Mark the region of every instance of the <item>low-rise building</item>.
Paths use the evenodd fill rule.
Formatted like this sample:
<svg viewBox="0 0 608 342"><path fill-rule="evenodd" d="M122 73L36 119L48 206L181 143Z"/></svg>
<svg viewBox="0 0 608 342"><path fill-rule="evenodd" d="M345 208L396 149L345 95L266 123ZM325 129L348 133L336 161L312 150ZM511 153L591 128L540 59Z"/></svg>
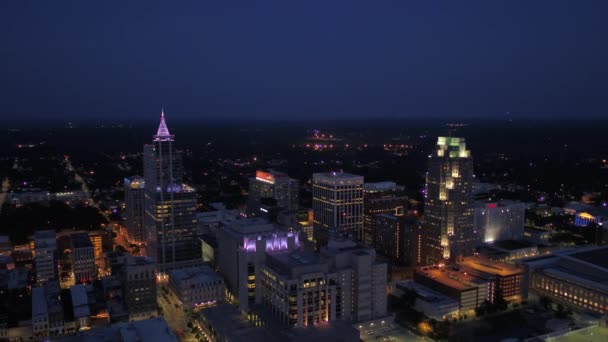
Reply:
<svg viewBox="0 0 608 342"><path fill-rule="evenodd" d="M538 246L526 240L504 240L483 244L478 250L479 254L489 259L497 261L511 261L530 257L538 255Z"/></svg>
<svg viewBox="0 0 608 342"><path fill-rule="evenodd" d="M488 260L484 258L474 257L467 257L457 263L460 269L468 274L485 281L489 284L488 289L489 289L488 298L492 302L500 295L505 301L522 300L524 288L524 268L513 264Z"/></svg>
<svg viewBox="0 0 608 342"><path fill-rule="evenodd" d="M225 287L223 278L208 266L201 266L199 267L194 267L174 270L169 273L169 283L173 291L182 303L183 307L194 307L210 305L223 301L225 294Z"/></svg>
<svg viewBox="0 0 608 342"><path fill-rule="evenodd" d="M60 289L58 281L50 281L43 287L36 287L32 289L32 330L34 337L40 338L55 335L60 335L64 333L64 317L63 306L60 299Z"/></svg>
<svg viewBox="0 0 608 342"><path fill-rule="evenodd" d="M585 311L600 314L608 314L608 247L603 246L557 251L550 255L546 255L519 261L527 270L526 274L529 287L529 294L548 297L558 302L580 311Z"/></svg>
<svg viewBox="0 0 608 342"><path fill-rule="evenodd" d="M485 301L490 299L489 283L461 271L457 267L438 265L418 268L414 272L414 281L446 296L458 302L460 315L464 314L478 307Z"/></svg>
<svg viewBox="0 0 608 342"><path fill-rule="evenodd" d="M438 320L442 320L460 316L459 315L460 308L458 301L411 280L406 280L395 283L393 287L393 294L399 297L407 290L414 290L416 294L416 300L413 308L429 317Z"/></svg>
<svg viewBox="0 0 608 342"><path fill-rule="evenodd" d="M549 239L551 235L551 231L548 229L542 229L544 228L526 226L524 229L524 240L525 240L537 245L549 245Z"/></svg>

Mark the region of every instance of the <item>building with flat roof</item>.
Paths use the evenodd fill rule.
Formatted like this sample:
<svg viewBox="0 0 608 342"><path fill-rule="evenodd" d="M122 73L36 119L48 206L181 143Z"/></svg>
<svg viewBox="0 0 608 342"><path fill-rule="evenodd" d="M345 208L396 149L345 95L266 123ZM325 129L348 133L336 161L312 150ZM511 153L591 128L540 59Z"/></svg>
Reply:
<svg viewBox="0 0 608 342"><path fill-rule="evenodd" d="M57 273L56 262L57 258L56 235L55 231L51 230L45 230L41 231L36 231L34 235L34 263L37 285L43 285L50 281L57 279Z"/></svg>
<svg viewBox="0 0 608 342"><path fill-rule="evenodd" d="M95 263L95 258L94 247L88 233L75 233L70 235L71 251L72 267L75 283L81 283L90 282L97 278L97 267Z"/></svg>
<svg viewBox="0 0 608 342"><path fill-rule="evenodd" d="M521 202L509 201L490 202L482 201L476 201L473 216L473 223L475 231L478 232L481 242L492 242L504 240L518 240L523 238L525 219L525 204Z"/></svg>
<svg viewBox="0 0 608 342"><path fill-rule="evenodd" d="M124 297L129 314L129 321L147 319L158 316L156 277L156 264L152 258L139 256L129 256L124 265L124 272L122 275L124 290Z"/></svg>
<svg viewBox="0 0 608 342"><path fill-rule="evenodd" d="M538 255L538 246L526 240L504 240L491 243L487 243L481 246L482 247L479 252L482 256L485 252L488 257L492 258L498 261L511 261Z"/></svg>
<svg viewBox="0 0 608 342"><path fill-rule="evenodd" d="M275 225L262 218L253 218L232 221L217 231L218 253L217 265L220 273L224 276L229 293L237 300L241 308L246 308L255 302L256 297L261 295L259 287L259 266L265 262L266 251L291 251L299 248L300 243L298 234L281 230Z"/></svg>
<svg viewBox="0 0 608 342"><path fill-rule="evenodd" d="M298 180L291 178L285 173L274 170L263 171L257 170L254 177L249 179L249 193L248 202L249 212L255 216L264 216L260 209L264 209L262 202L263 199L274 199L277 208L289 210L297 210L299 198L299 185Z"/></svg>
<svg viewBox="0 0 608 342"><path fill-rule="evenodd" d="M303 327L286 327L277 322L265 312L261 314L251 313L247 316L234 306L227 304L223 304L200 311L199 323L205 333L214 341L249 342L300 342L311 341L324 342L348 342L360 340L359 331L346 322L342 321L337 321Z"/></svg>
<svg viewBox="0 0 608 342"><path fill-rule="evenodd" d="M364 241L366 245L371 247L375 245L376 231L375 233L376 217L380 214L388 214L400 216L404 215L408 198L405 193L403 186L399 186L393 182L379 182L375 183L365 183L363 186L364 210Z"/></svg>
<svg viewBox="0 0 608 342"><path fill-rule="evenodd" d="M141 244L145 242L144 219L145 208L144 201L145 181L143 177L137 176L124 179L124 190L125 212L125 225L129 242L136 244Z"/></svg>
<svg viewBox="0 0 608 342"><path fill-rule="evenodd" d="M525 288L524 283L525 276L523 267L508 263L493 261L477 257L467 257L457 263L460 269L468 274L483 280L489 284L488 289L488 298L491 303L500 295L505 301L519 300L524 297L523 292Z"/></svg>
<svg viewBox="0 0 608 342"><path fill-rule="evenodd" d="M171 287L183 306L191 308L212 305L223 301L225 294L225 287L223 278L211 268L207 266L195 267L173 270L169 274L169 283Z"/></svg>
<svg viewBox="0 0 608 342"><path fill-rule="evenodd" d="M179 340L167 323L163 318L153 318L134 322L117 323L106 327L98 327L69 336L57 339L58 342L79 342L83 341L90 342L105 342L109 341L122 342L155 342L159 341L168 342L178 342Z"/></svg>
<svg viewBox="0 0 608 342"><path fill-rule="evenodd" d="M488 282L474 277L451 266L436 265L436 266L423 267L417 268L414 272L414 281L442 294L458 302L460 314L463 314L480 306L484 301L489 300L490 291Z"/></svg>
<svg viewBox="0 0 608 342"><path fill-rule="evenodd" d="M86 285L82 284L78 284L70 287L70 292L72 305L72 309L77 330L82 329L89 328L90 324L91 310L90 310Z"/></svg>
<svg viewBox="0 0 608 342"><path fill-rule="evenodd" d="M315 173L312 178L313 212L315 239L320 246L326 244L329 238L330 232L336 232L345 233L360 241L364 241L363 218L364 214L363 191L364 177L342 172L332 172L328 173Z"/></svg>
<svg viewBox="0 0 608 342"><path fill-rule="evenodd" d="M336 274L330 272L328 263L320 261L316 254L309 252L298 251L288 252L271 252L267 254L266 262L261 267L261 274L262 294L260 302L274 315L276 320L287 326L296 326L300 327L322 323L335 320L338 315L340 295L337 290L337 283Z"/></svg>
<svg viewBox="0 0 608 342"><path fill-rule="evenodd" d="M373 246L379 254L390 258L403 264L411 265L415 257L415 232L417 232L417 221L415 217L409 216L398 216L390 214L377 214L375 218Z"/></svg>
<svg viewBox="0 0 608 342"><path fill-rule="evenodd" d="M64 333L64 314L63 305L60 299L60 294L61 290L57 281L50 281L43 287L38 287L32 288L32 330L34 337L40 338L55 335L60 335Z"/></svg>
<svg viewBox="0 0 608 342"><path fill-rule="evenodd" d="M552 254L521 260L517 262L526 268L530 294L548 297L556 301L580 311L601 314L608 314L608 246L602 246L556 251Z"/></svg>
<svg viewBox="0 0 608 342"><path fill-rule="evenodd" d="M448 319L454 317L458 317L460 309L459 302L449 297L420 284L412 280L407 280L394 283L393 288L393 292L398 298L402 295L404 291L408 289L416 291L416 300L413 308L429 317L438 320Z"/></svg>
<svg viewBox="0 0 608 342"><path fill-rule="evenodd" d="M337 285L339 289L339 303L341 307L339 319L355 322L360 322L385 317L387 313L387 264L376 260L376 254L375 250L349 239L331 239L321 251L321 257L325 259L337 275Z"/></svg>
<svg viewBox="0 0 608 342"><path fill-rule="evenodd" d="M524 229L524 235L523 239L537 245L549 245L549 239L551 235L551 230L537 227L526 226Z"/></svg>

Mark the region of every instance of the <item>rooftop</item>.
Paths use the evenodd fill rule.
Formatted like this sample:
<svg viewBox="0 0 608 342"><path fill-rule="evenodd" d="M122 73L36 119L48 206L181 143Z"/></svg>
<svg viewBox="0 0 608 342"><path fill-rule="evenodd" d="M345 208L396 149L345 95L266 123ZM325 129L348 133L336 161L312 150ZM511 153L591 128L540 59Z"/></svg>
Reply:
<svg viewBox="0 0 608 342"><path fill-rule="evenodd" d="M477 257L467 257L462 261L457 264L479 271L491 274L496 274L502 276L508 276L522 273L523 269L515 265L502 262L498 262L494 261L484 260Z"/></svg>
<svg viewBox="0 0 608 342"><path fill-rule="evenodd" d="M570 256L573 258L584 261L603 268L606 268L608 273L608 248L599 248L601 249L596 249L575 253Z"/></svg>
<svg viewBox="0 0 608 342"><path fill-rule="evenodd" d="M511 251L521 249L534 247L536 246L532 243L524 240L503 240L499 241L496 241L491 244L493 246L502 249Z"/></svg>
<svg viewBox="0 0 608 342"><path fill-rule="evenodd" d="M265 218L250 218L244 219L231 221L228 226L223 227L225 231L230 233L233 235L242 236L254 234L267 233L273 232L279 229L273 224L269 223Z"/></svg>
<svg viewBox="0 0 608 342"><path fill-rule="evenodd" d="M424 267L416 269L416 272L424 275L449 287L461 290L466 290L477 286L481 281L470 275L465 272L455 270L448 267L431 266L429 267Z"/></svg>
<svg viewBox="0 0 608 342"><path fill-rule="evenodd" d="M187 280L199 282L205 282L209 281L222 280L222 277L211 268L207 266L200 266L194 267L174 270L169 272L169 275L172 281L183 281Z"/></svg>
<svg viewBox="0 0 608 342"><path fill-rule="evenodd" d="M92 248L93 246L89 236L88 233L74 233L76 234L71 234L70 237L71 243L73 248Z"/></svg>
<svg viewBox="0 0 608 342"><path fill-rule="evenodd" d="M158 341L177 342L178 340L164 319L160 318L152 318L152 319L130 322L119 323L106 327L93 328L93 329L73 335L64 337L56 340L62 342L154 342Z"/></svg>
<svg viewBox="0 0 608 342"><path fill-rule="evenodd" d="M352 181L359 182L363 183L364 177L359 175L341 172L330 172L326 173L313 173L313 180L323 180L330 181L334 180L347 181Z"/></svg>

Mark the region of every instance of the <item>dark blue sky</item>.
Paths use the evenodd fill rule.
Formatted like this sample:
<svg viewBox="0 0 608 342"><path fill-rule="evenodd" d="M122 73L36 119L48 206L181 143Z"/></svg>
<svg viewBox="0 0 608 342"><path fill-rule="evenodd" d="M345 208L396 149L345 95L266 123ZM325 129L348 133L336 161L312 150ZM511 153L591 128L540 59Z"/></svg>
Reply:
<svg viewBox="0 0 608 342"><path fill-rule="evenodd" d="M509 111L516 117L608 117L608 1L512 0L386 1L380 0L350 1L227 1L7 1L0 1L0 119L18 119L27 117L64 118L156 118L162 105L172 119L245 117L287 119L361 117L474 117L501 118Z"/></svg>

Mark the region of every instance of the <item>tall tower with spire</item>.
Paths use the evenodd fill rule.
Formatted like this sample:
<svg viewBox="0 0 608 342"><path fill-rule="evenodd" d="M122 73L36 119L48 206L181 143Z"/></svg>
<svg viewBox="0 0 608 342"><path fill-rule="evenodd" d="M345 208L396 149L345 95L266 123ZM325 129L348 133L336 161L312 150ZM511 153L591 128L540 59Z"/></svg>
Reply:
<svg viewBox="0 0 608 342"><path fill-rule="evenodd" d="M200 261L200 249L196 244L196 206L197 202L195 190L183 183L183 172L182 155L174 147L174 136L170 132L166 122L164 110L162 110L158 129L153 138L152 144L144 146L145 211L144 221L146 240L146 255L155 259L161 270L165 270L198 262Z"/></svg>

